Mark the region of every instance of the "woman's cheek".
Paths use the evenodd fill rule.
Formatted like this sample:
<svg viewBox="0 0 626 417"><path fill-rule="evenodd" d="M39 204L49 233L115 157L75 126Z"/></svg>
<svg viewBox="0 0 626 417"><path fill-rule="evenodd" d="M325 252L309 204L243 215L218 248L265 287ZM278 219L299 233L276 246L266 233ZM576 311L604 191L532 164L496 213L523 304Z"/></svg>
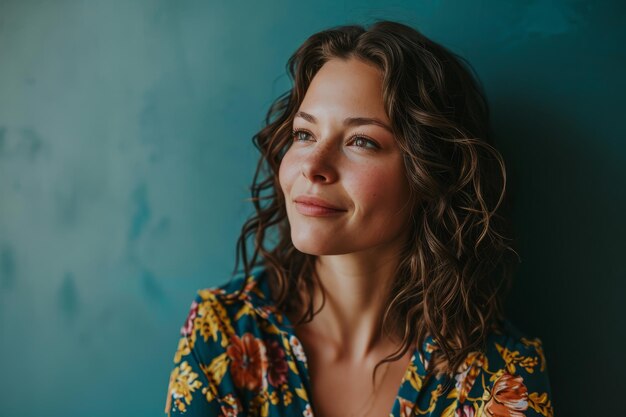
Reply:
<svg viewBox="0 0 626 417"><path fill-rule="evenodd" d="M284 155L279 168L279 182L282 190L286 198L289 196L292 186L294 179L294 169L296 169L296 166L293 160L293 155L289 151Z"/></svg>
<svg viewBox="0 0 626 417"><path fill-rule="evenodd" d="M359 194L365 196L379 197L387 193L390 188L394 188L393 178L389 175L389 171L384 167L368 167L360 171L353 181L354 185L354 188L359 190Z"/></svg>

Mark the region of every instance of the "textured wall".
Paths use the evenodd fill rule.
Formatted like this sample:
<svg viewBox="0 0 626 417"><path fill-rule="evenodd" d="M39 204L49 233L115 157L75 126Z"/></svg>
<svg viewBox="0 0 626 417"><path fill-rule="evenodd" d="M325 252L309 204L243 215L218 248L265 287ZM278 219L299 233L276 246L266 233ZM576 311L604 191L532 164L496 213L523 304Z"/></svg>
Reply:
<svg viewBox="0 0 626 417"><path fill-rule="evenodd" d="M468 59L476 69L489 96L499 145L508 163L522 263L510 308L512 320L527 333L544 339L557 415L617 415L626 365L623 354L626 332L616 319L626 314L626 268L623 262L626 201L626 144L619 119L625 114L625 8L620 1L395 1L239 2L150 0L136 1L0 1L0 373L0 416L160 416L179 331L196 289L224 282L232 271L236 236L251 207L245 202L257 155L249 139L259 128L270 101L289 86L283 68L288 57L309 34L333 25L387 18L409 23ZM603 375L597 384L584 383Z"/></svg>

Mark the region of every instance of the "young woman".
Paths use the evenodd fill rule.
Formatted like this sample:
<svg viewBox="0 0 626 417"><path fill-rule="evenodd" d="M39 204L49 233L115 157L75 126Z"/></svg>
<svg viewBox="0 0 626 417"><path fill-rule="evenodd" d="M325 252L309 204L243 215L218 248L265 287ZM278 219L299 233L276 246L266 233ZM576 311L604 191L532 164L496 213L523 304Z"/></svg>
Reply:
<svg viewBox="0 0 626 417"><path fill-rule="evenodd" d="M368 416L553 416L549 384L541 340L525 336L503 316L503 296L509 287L514 251L508 243L501 211L506 181L503 159L490 142L487 103L467 64L460 58L406 25L382 20L369 27L341 26L313 34L287 62L294 87L276 101L267 114L266 125L253 139L262 156L251 188L256 214L245 223L238 244L236 265L243 261L243 274L223 286L199 290L182 330L170 378L165 412L169 415L208 416L309 416L325 417ZM246 243L253 238L254 250L250 257Z"/></svg>

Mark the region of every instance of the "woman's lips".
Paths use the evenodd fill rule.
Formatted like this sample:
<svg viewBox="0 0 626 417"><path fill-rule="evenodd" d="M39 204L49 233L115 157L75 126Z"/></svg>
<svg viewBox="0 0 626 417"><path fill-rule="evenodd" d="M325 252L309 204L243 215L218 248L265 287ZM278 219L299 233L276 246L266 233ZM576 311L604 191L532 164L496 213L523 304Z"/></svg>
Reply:
<svg viewBox="0 0 626 417"><path fill-rule="evenodd" d="M311 216L323 216L336 215L345 212L345 210L335 206L333 204L322 199L311 195L301 195L294 200L295 205L298 212L304 215Z"/></svg>
<svg viewBox="0 0 626 417"><path fill-rule="evenodd" d="M345 212L345 210L331 209L331 208L309 204L301 202L295 202L296 209L300 213L307 216L331 216L343 213Z"/></svg>

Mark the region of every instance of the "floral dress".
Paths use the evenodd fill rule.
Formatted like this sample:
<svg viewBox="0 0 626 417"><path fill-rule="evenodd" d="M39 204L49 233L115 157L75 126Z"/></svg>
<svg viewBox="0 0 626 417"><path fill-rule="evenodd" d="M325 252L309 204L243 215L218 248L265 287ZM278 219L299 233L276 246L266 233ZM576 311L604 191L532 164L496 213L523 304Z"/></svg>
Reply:
<svg viewBox="0 0 626 417"><path fill-rule="evenodd" d="M240 417L248 416L313 417L315 411L310 403L311 389L305 353L287 317L272 305L266 271L262 269L245 278L245 291L237 298L235 292L243 284L241 277L219 287L199 290L181 330L181 336L173 359L174 367L170 374L165 411L168 416L208 417L215 416ZM438 345L432 338L426 338L423 356L415 350L401 383L389 417L428 416L463 417L487 416L491 417L554 416L545 357L540 339L526 337L506 320L504 334L490 334L486 351L469 353L453 378L426 374L429 358Z"/></svg>

